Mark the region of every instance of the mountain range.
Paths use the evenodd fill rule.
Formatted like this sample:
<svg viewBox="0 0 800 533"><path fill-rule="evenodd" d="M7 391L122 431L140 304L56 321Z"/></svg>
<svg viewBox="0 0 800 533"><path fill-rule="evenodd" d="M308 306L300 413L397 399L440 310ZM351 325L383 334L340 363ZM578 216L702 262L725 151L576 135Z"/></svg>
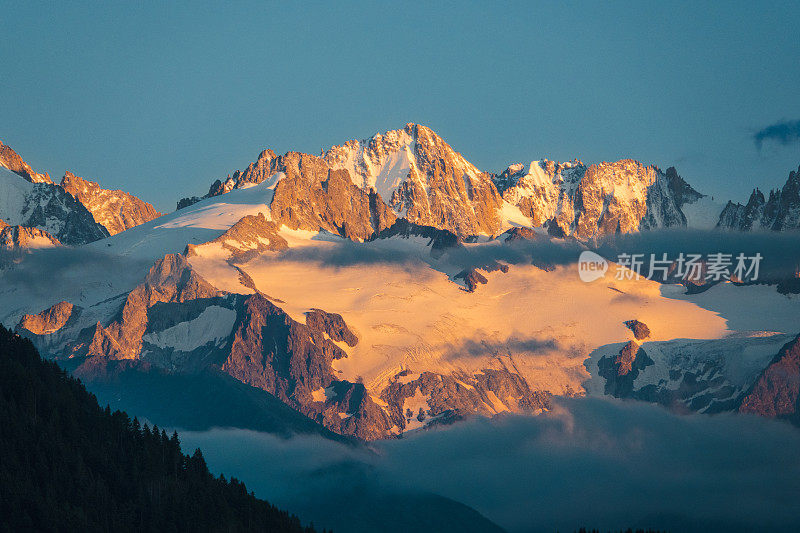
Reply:
<svg viewBox="0 0 800 533"><path fill-rule="evenodd" d="M428 127L409 123L403 128L333 147L317 156L292 151L279 156L267 148L245 169L213 182L205 195L182 198L175 212L163 215L143 200L66 172L59 185L34 170L7 146L0 146L0 246L13 252L0 285L0 320L33 342L41 353L60 362L109 403L131 402L160 416L159 425L238 425L281 432L311 432L337 439L380 440L474 416L550 410L553 395L607 395L656 402L672 408L708 413L739 411L797 420L797 324L800 300L769 285L718 283L691 293L685 286L642 279L605 279L603 283L584 284L575 275L574 264L580 252L607 238L681 228L720 234L766 230L791 237L800 225L799 173L793 171L784 187L766 197L756 189L747 204L718 204L689 185L672 167L664 170L632 160L591 164L542 160L510 165L498 174L480 171ZM232 413L189 419L185 410L145 401L156 392L176 404L182 400L168 391L193 381L213 384L216 404L247 405L251 422ZM765 312L743 319L739 309L743 298ZM199 391L192 398L211 404Z"/></svg>

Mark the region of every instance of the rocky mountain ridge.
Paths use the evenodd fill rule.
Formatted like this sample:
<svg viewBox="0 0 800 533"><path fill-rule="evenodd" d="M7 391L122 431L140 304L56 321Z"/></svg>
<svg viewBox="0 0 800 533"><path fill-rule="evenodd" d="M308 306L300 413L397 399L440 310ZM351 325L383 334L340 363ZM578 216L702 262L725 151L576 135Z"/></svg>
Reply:
<svg viewBox="0 0 800 533"><path fill-rule="evenodd" d="M776 231L791 230L800 228L800 168L796 171L791 171L784 186L780 189L771 190L767 199L759 188L754 189L746 205L729 201L720 215L718 227L725 229L744 231L761 230L771 230Z"/></svg>
<svg viewBox="0 0 800 533"><path fill-rule="evenodd" d="M45 232L62 243L68 245L79 245L109 236L108 231L101 225L96 223L90 212L77 200L58 185L47 182L31 183L4 169L0 169L0 216L7 225L35 229Z"/></svg>
<svg viewBox="0 0 800 533"><path fill-rule="evenodd" d="M36 228L32 228L18 225L10 226L0 219L0 249L5 250L25 250L25 249L57 246L61 244L58 240L47 232Z"/></svg>
<svg viewBox="0 0 800 533"><path fill-rule="evenodd" d="M681 412L698 412L710 414L735 411L787 419L796 424L800 424L800 405L797 400L800 369L800 339L795 335L759 333L752 332L734 335L722 340L673 340L665 342L629 342L620 348L616 345L603 348L596 362L599 376L603 379L604 394L658 403Z"/></svg>
<svg viewBox="0 0 800 533"><path fill-rule="evenodd" d="M340 378L335 362L349 357L346 350L361 341L340 315L315 308L305 311L303 320L297 320L280 307L282 302L259 292L249 277L237 265L265 254L277 254L288 249L287 241L277 233L277 224L261 214L244 217L218 238L201 245L189 245L184 254L168 254L154 264L142 283L131 291L89 310L68 302L60 302L39 313L22 316L16 331L32 340L45 355L76 365L74 373L87 383L104 382L114 361L134 361L127 370L149 372L151 367L168 373L197 374L214 368L247 385L261 390L337 434L368 440L386 438L428 425L448 422L477 413L490 416L503 411L538 412L549 407L550 393L533 388L503 357L477 375L424 372L417 376L402 371L390 379L380 391L368 391L363 383ZM198 274L189 261L226 253L228 265L237 271L241 285L234 293L219 289ZM458 243L452 232L403 223L383 232L377 239L415 238L422 235L437 252Z"/></svg>
<svg viewBox="0 0 800 533"><path fill-rule="evenodd" d="M67 192L71 194L91 212L96 222L105 227L109 234L113 235L151 220L163 216L152 205L132 195L120 190L112 190L104 189L96 182L84 179L66 171L60 183L61 187Z"/></svg>
<svg viewBox="0 0 800 533"><path fill-rule="evenodd" d="M42 174L34 171L29 164L24 161L10 146L4 144L0 140L0 167L10 170L32 183L52 183L50 176L46 173Z"/></svg>
<svg viewBox="0 0 800 533"><path fill-rule="evenodd" d="M581 239L618 233L628 233L648 229L686 226L687 220L681 209L685 203L691 203L703 197L683 180L671 166L665 173L654 166L646 166L634 160L623 160L613 163L601 163L588 166L579 161L560 163L545 160L532 162L528 166L517 164L509 167L494 180L506 201L517 207L532 220L533 226L545 226L551 235L560 236L573 235Z"/></svg>
<svg viewBox="0 0 800 533"><path fill-rule="evenodd" d="M107 237L161 216L151 205L125 192L102 189L97 183L78 177L67 170L59 185L53 183L49 175L36 172L10 147L0 143L0 193L3 197L0 201L0 218L5 224L17 228L11 237L11 230L4 230L4 247L24 248L45 245L45 240L52 245L80 245Z"/></svg>
<svg viewBox="0 0 800 533"><path fill-rule="evenodd" d="M204 199L273 179L277 183L274 200L279 221L288 220L289 226L312 230L323 229L345 236L361 239L392 224L394 218L404 218L410 222L450 231L462 238L484 235L495 236L512 226L545 227L553 237L573 236L581 240L615 234L660 228L693 226L696 222L684 212L691 206L692 212L720 209L714 203L699 204L706 197L692 188L672 166L665 171L631 159L587 165L578 160L562 163L544 160L512 165L498 175L480 171L427 126L409 123L402 129L389 131L362 141L352 140L322 152L320 156L291 152L278 156L267 148L246 168L212 184ZM793 187L788 183L782 199L772 199L767 214L784 205L779 224L770 223L774 229L792 228L795 224ZM704 219L719 220L719 227L737 226L745 208L731 203L723 212L702 213ZM340 173L336 194L319 194L335 171ZM320 224L315 213L333 209L340 213L338 220ZM179 207L190 205L200 197L181 199ZM364 206L368 201L370 208L341 209L349 204ZM313 201L305 204L301 198L314 197ZM354 187L344 186L349 181Z"/></svg>
<svg viewBox="0 0 800 533"><path fill-rule="evenodd" d="M18 332L33 340L42 353L68 363L87 382L109 379L110 369L187 376L215 373L260 392L337 434L369 440L389 437L476 414L492 416L505 412L535 413L549 408L551 394L580 394L581 360L588 341L574 338L575 322L546 326L523 318L545 308L554 282L560 284L564 302L583 302L590 289L558 277L564 266L533 253L530 258L519 253L539 243L578 246L602 235L688 225L685 208L704 199L671 168L666 171L631 160L591 165L542 161L510 166L501 175L482 174L426 127L408 124L404 129L338 146L317 156L292 151L280 156L267 149L243 171L213 184L202 203L117 235L87 248L129 260L134 249L152 266L147 274L116 290L111 280L90 281L103 291L41 305L35 312L14 309ZM702 341L686 342L683 336L664 337L656 327L627 315L604 327L616 338L636 338L602 353L590 375L604 381L603 392L707 413L736 409L785 336L748 335L720 339L710 325ZM17 221L29 222L27 203L51 205L36 194L73 202L61 214L83 213L80 225L52 215L50 236L3 228L11 247L47 238L55 245L63 234L80 245L64 228L95 227L109 234L97 221L110 209L122 218L107 219L123 228L129 217L149 216L137 202L68 173L61 184L32 183L2 169L7 194L1 206ZM634 287L631 294L610 285L592 296L603 308L663 300L659 287ZM520 250L504 252L513 264L493 259L448 263L447 255L489 257L507 242ZM737 369L723 352L760 354L753 368ZM381 321L368 321L359 313L367 306ZM342 271L353 262L361 263L356 277ZM418 323L396 314L422 315ZM355 293L350 307L336 307ZM283 294L285 285L298 286L300 290ZM417 297L419 307L404 306ZM720 317L703 316L710 324Z"/></svg>

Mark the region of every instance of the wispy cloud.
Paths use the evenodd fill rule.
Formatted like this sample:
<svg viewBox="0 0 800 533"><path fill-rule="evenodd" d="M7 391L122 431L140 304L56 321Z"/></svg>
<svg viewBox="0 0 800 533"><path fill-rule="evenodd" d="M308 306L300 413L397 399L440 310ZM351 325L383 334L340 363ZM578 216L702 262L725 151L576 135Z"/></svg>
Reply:
<svg viewBox="0 0 800 533"><path fill-rule="evenodd" d="M754 143L759 150L765 141L773 141L785 146L795 143L800 143L800 120L792 121L780 121L765 127L753 135Z"/></svg>

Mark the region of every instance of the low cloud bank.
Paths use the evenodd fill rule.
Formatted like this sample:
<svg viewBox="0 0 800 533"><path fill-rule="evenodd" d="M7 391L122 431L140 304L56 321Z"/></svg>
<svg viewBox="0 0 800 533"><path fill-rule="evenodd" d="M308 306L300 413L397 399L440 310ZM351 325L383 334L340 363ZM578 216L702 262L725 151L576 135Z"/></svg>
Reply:
<svg viewBox="0 0 800 533"><path fill-rule="evenodd" d="M363 243L341 240L333 246L291 249L273 258L264 257L263 260L286 260L314 262L336 267L383 263L407 265L410 270L424 262L437 269L448 265L455 269L482 267L500 261L511 265L532 264L545 268L576 263L581 252L588 248L596 251L608 259L616 261L619 254L644 254L646 260L653 253L659 260L665 252L669 259L676 259L680 253L707 255L717 253L728 253L735 257L741 253L750 256L760 253L763 258L761 262L761 279L768 276L780 278L789 277L800 268L800 232L740 232L677 228L647 231L606 237L585 245L576 241L534 241L494 242L448 249L439 260L434 259L427 248L408 246L393 248L380 241Z"/></svg>
<svg viewBox="0 0 800 533"><path fill-rule="evenodd" d="M375 443L372 450L347 447L316 437L298 437L288 440L244 430L218 429L200 433L184 432L182 438L186 448L202 447L212 470L242 478L257 494L296 512L303 511L321 527L341 527L326 500L336 500L336 495L355 490L363 500L389 494L436 494L464 503L510 531L571 531L583 526L613 529L642 526L691 531L774 529L790 531L800 527L795 498L800 491L800 431L786 424L742 415L674 415L654 405L606 399L559 399L553 412L537 417L511 416L493 420L476 419L441 430L425 432L399 440ZM360 513L370 513L370 505L363 505Z"/></svg>

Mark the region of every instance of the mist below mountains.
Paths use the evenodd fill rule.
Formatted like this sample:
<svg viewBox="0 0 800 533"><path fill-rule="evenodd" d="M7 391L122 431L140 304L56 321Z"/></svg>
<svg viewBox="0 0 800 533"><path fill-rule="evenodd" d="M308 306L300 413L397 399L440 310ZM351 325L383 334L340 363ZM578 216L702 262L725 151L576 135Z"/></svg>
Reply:
<svg viewBox="0 0 800 533"><path fill-rule="evenodd" d="M630 527L648 527L679 531L792 531L800 527L795 498L800 488L800 431L786 423L744 415L673 415L661 407L635 402L592 398L558 399L552 411L535 417L511 416L472 420L446 429L416 433L399 440L373 443L368 447L354 447L311 435L286 439L267 434L237 429L214 429L202 432L181 432L185 446L202 448L212 470L242 478L259 496L296 510L321 527L332 527L337 531L362 531L381 524L403 524L426 509L423 502L433 494L468 505L510 532L575 530L582 526L613 530ZM347 519L355 512L364 514L358 522ZM395 507L384 504L394 499Z"/></svg>

